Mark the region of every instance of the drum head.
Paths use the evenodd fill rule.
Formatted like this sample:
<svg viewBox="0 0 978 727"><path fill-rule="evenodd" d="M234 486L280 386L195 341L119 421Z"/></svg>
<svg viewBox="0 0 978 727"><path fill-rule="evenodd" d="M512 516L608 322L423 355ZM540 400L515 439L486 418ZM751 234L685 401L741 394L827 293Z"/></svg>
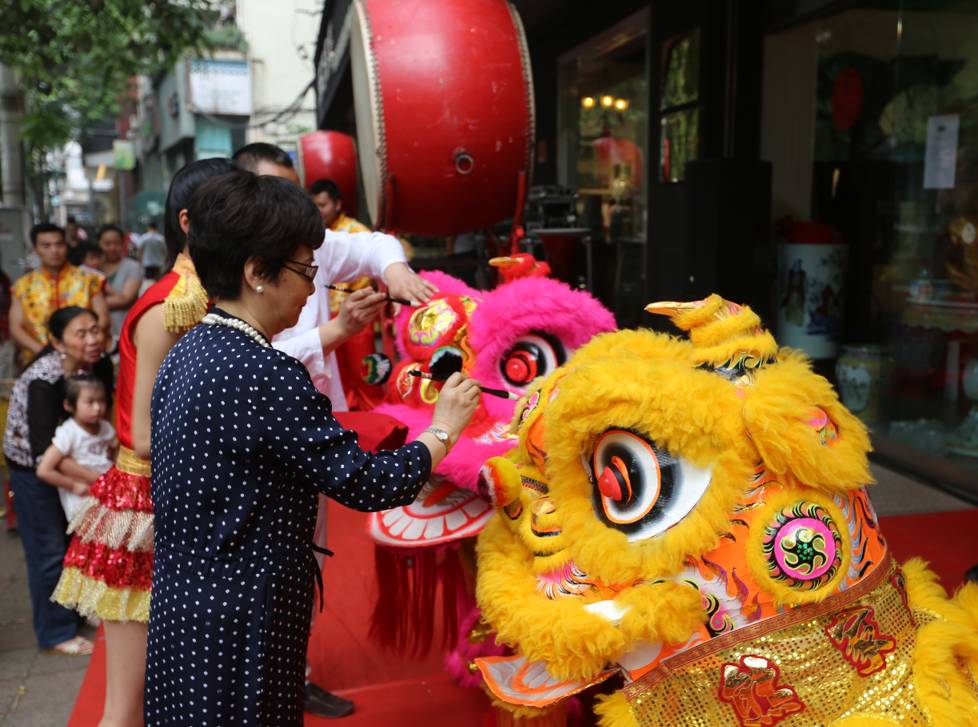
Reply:
<svg viewBox="0 0 978 727"><path fill-rule="evenodd" d="M481 229L512 215L519 204L520 180L531 173L534 123L532 77L522 25L514 8L505 0L354 0L351 27L351 64L360 174L371 221L375 227L422 235L441 236Z"/></svg>
<svg viewBox="0 0 978 727"><path fill-rule="evenodd" d="M362 0L354 2L351 35L351 67L357 140L357 151L361 178L371 224L376 227L384 223L380 220L383 189L385 151L382 147L383 141L383 125L382 102L371 46L369 22Z"/></svg>

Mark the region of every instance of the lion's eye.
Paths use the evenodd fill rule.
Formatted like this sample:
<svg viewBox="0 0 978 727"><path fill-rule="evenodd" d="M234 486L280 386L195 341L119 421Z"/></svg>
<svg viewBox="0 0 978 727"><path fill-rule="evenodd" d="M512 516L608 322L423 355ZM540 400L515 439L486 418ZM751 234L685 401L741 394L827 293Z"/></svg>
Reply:
<svg viewBox="0 0 978 727"><path fill-rule="evenodd" d="M566 353L560 341L552 336L542 333L532 333L519 338L503 357L500 363L500 373L508 384L518 390L524 389L536 378L547 375L566 361Z"/></svg>
<svg viewBox="0 0 978 727"><path fill-rule="evenodd" d="M633 432L620 429L611 429L600 435L595 442L590 464L595 509L600 519L608 525L625 533L631 541L646 539L662 532L682 520L693 508L703 495L710 481L711 472L694 466Z"/></svg>

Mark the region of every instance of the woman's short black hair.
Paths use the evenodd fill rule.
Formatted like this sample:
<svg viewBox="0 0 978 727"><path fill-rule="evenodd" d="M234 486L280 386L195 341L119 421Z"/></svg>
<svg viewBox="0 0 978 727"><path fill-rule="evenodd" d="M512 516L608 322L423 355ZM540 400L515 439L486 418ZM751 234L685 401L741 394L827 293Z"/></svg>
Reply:
<svg viewBox="0 0 978 727"><path fill-rule="evenodd" d="M51 342L52 340L63 341L64 332L69 324L80 315L87 314L97 321L98 317L94 310L78 306L68 306L57 309L49 318L48 322L49 342L31 359L30 364L55 350Z"/></svg>
<svg viewBox="0 0 978 727"><path fill-rule="evenodd" d="M122 228L114 224L105 224L100 226L96 234L96 241L101 241L101 239L107 232L114 232L118 234L123 241L125 241L125 233Z"/></svg>
<svg viewBox="0 0 978 727"><path fill-rule="evenodd" d="M320 215L314 203L300 187L282 178L271 176L257 176L241 169L204 181L193 195L188 210L190 221L189 248L198 276L211 298L233 299L239 295L245 262L256 257L262 277L272 280L280 274L285 263L294 257L296 249L303 245L316 249L322 244L324 235Z"/></svg>
<svg viewBox="0 0 978 727"><path fill-rule="evenodd" d="M167 250L167 270L172 266L178 254L182 252L186 245L186 237L179 224L179 214L180 210L189 208L190 199L198 186L207 179L224 174L235 168L231 160L220 158L212 158L191 162L180 169L174 176L171 182L167 197L164 219L164 234Z"/></svg>
<svg viewBox="0 0 978 727"><path fill-rule="evenodd" d="M81 315L86 314L91 316L97 320L97 314L91 309L79 306L67 306L58 309L51 315L48 321L48 330L50 337L58 341L63 341L64 332L68 325L76 318Z"/></svg>

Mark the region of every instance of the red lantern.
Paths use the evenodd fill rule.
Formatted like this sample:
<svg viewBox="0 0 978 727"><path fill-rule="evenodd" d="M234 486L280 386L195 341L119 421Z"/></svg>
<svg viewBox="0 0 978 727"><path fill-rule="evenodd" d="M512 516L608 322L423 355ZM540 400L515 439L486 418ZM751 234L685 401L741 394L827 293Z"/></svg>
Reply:
<svg viewBox="0 0 978 727"><path fill-rule="evenodd" d="M300 139L301 156L305 182L307 190L315 181L325 178L334 181L339 188L343 204L343 210L352 217L357 217L359 199L355 143L353 137L336 131L320 131L303 135Z"/></svg>
<svg viewBox="0 0 978 727"><path fill-rule="evenodd" d="M513 214L518 203L520 174L530 171L534 127L531 71L523 27L515 8L505 0L355 0L351 45L351 58L360 170L371 220L379 227L423 235L448 235L486 227Z"/></svg>

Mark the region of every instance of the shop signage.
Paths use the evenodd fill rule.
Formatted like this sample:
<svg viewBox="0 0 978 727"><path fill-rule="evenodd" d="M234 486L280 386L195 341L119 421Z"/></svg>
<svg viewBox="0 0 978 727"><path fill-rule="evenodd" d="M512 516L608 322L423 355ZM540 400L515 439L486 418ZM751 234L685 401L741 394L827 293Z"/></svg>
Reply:
<svg viewBox="0 0 978 727"><path fill-rule="evenodd" d="M132 171L135 167L135 149L132 141L124 140L115 140L113 143L113 151L114 165L115 169L125 171Z"/></svg>
<svg viewBox="0 0 978 727"><path fill-rule="evenodd" d="M199 113L247 116L252 113L252 91L249 65L246 60L231 60L219 59L213 60L195 59L190 62L188 107L193 111Z"/></svg>

